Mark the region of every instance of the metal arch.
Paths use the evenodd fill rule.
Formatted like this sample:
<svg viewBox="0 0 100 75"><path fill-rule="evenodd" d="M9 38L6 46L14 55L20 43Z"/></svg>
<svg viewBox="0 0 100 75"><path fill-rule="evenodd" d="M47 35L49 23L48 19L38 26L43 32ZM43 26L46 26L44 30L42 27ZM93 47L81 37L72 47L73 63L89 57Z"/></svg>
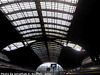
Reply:
<svg viewBox="0 0 100 75"><path fill-rule="evenodd" d="M23 2L35 2L36 8L37 9L23 9L8 13L5 14L6 16L9 15L22 12L35 11L39 12L38 13L38 16L34 17L28 17L15 19L10 21L11 22L25 19L32 18L39 18L40 22L30 23L26 23L19 26L14 26L17 27L18 27L31 24L39 24L42 26L37 28L33 28L17 31L19 32L28 30L33 29L42 29L42 34L44 35L35 35L31 37L22 38L25 39L34 39L38 40L39 38L39 41L41 36L43 40L42 42L45 42L42 44L39 45L41 46L38 46L38 41L36 41L37 45L36 46L34 42L33 45L29 45L33 48L32 49L36 48L37 49L36 53L34 49L34 51L44 63L44 61L48 61L52 60L50 61L56 61L56 62L58 61L54 59L57 59L60 53L62 45L60 45L61 44L54 42L56 41L50 41L52 38L49 37L55 37L52 39L58 39L56 38L62 39L66 39L66 34L65 36L65 34L63 34L56 32L45 31L45 29L52 29L48 27L45 27L44 23L45 24L53 24L57 26L58 25L58 26L62 26L68 28L68 26L65 26L61 24L62 25L58 24L54 23L48 23L47 21L47 23L43 21L43 18L46 18L57 19L66 21L71 22L71 20L64 19L62 18L54 17L44 16L42 15L42 11L51 11L63 13L72 15L74 14L66 11L57 10L49 9L41 9L40 1L41 2L45 1L50 2L54 2L61 3L69 5L75 6L77 5L69 2L65 2L58 0L29 0L31 1L26 0L22 0L18 1L19 0L12 2L11 2L0 4L0 7L12 4ZM57 34L64 35L65 37L61 37L53 35L48 35L45 33L53 33ZM55 28L51 28L53 29L65 32L67 33L67 31ZM52 47L54 48L50 47L49 43L50 43L52 42L54 43L54 47ZM34 33L38 33L41 31L37 31ZM44 49L41 49L41 47L43 47L44 45ZM35 32L31 32L29 33L33 33ZM24 35L26 34L21 34ZM29 34L28 32L27 34ZM49 42L48 40L49 38ZM37 48L39 47L39 49ZM53 53L53 57L52 55ZM58 47L59 46L59 49ZM53 52L54 51L56 52Z"/></svg>

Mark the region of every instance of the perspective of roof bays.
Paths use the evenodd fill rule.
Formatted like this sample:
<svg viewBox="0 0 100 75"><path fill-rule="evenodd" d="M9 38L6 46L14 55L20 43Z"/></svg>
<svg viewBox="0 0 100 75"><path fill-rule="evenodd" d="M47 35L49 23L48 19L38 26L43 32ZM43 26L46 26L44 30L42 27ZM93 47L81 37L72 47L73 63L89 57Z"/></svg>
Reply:
<svg viewBox="0 0 100 75"><path fill-rule="evenodd" d="M67 40L66 38L67 37L67 33L71 24L71 22L73 18L74 13L76 9L76 6L78 2L78 0L0 0L0 10L4 13L7 18L15 28L25 41L30 44L29 41L31 41L35 39L36 38L42 38L46 39L44 40L39 41L37 40L34 42L30 42L32 43L30 47L32 48L34 52L38 55L43 62L48 61L58 61L54 59L57 59L59 55L62 48L62 45L60 45L64 38L65 39L66 39L64 42L68 41ZM59 42L56 42L56 40L52 41L51 42L50 38L58 38L60 39ZM50 40L47 40L48 39Z"/></svg>

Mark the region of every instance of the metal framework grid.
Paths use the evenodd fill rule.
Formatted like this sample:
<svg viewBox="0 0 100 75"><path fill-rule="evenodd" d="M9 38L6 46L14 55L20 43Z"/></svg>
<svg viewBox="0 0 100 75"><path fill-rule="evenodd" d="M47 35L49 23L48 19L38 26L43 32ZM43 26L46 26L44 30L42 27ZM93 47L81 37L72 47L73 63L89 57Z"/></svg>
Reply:
<svg viewBox="0 0 100 75"><path fill-rule="evenodd" d="M57 60L60 54L62 47L61 43L59 43L54 40L59 39L64 40L62 39L68 40L66 39L68 32L69 28L71 24L75 10L76 10L76 6L78 2L78 0L0 0L0 9L5 15L18 32L26 42L34 40L37 40L29 45L33 50L40 58L43 62L49 61L53 61L57 62Z"/></svg>

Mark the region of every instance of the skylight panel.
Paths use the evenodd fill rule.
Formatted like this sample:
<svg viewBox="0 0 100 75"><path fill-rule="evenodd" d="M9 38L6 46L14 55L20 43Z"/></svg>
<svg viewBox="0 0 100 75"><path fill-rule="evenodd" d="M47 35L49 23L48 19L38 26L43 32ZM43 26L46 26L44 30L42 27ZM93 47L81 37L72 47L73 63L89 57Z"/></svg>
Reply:
<svg viewBox="0 0 100 75"><path fill-rule="evenodd" d="M26 17L38 16L37 11L30 11L28 12L23 12L23 13L25 16Z"/></svg>
<svg viewBox="0 0 100 75"><path fill-rule="evenodd" d="M24 20L13 21L14 26L25 24L29 23L33 23L40 22L39 19L40 18L31 18L29 19L24 19L26 20L22 19Z"/></svg>
<svg viewBox="0 0 100 75"><path fill-rule="evenodd" d="M29 44L35 42L37 40L31 40L26 42Z"/></svg>
<svg viewBox="0 0 100 75"><path fill-rule="evenodd" d="M59 0L62 1L67 2L75 4L78 3L78 0Z"/></svg>
<svg viewBox="0 0 100 75"><path fill-rule="evenodd" d="M27 23L26 20L20 20L21 24L26 24Z"/></svg>
<svg viewBox="0 0 100 75"><path fill-rule="evenodd" d="M10 14L12 15L7 15L10 19L11 20L18 19L18 18L17 14ZM20 17L20 16L19 15L19 17Z"/></svg>
<svg viewBox="0 0 100 75"><path fill-rule="evenodd" d="M36 22L40 22L39 18L34 18Z"/></svg>
<svg viewBox="0 0 100 75"><path fill-rule="evenodd" d="M66 2L74 3L74 4L78 3L78 0L63 0Z"/></svg>
<svg viewBox="0 0 100 75"><path fill-rule="evenodd" d="M10 6L12 7L13 11L16 11L21 10L20 6L19 5L15 3L16 4L11 4Z"/></svg>
<svg viewBox="0 0 100 75"><path fill-rule="evenodd" d="M30 11L31 12L27 12L27 13L29 17L33 16L33 13Z"/></svg>
<svg viewBox="0 0 100 75"><path fill-rule="evenodd" d="M81 51L82 47L78 45L77 44L74 48L75 50L80 51Z"/></svg>
<svg viewBox="0 0 100 75"><path fill-rule="evenodd" d="M47 11L42 11L42 15L44 16L48 16L46 14Z"/></svg>
<svg viewBox="0 0 100 75"><path fill-rule="evenodd" d="M1 3L5 3L12 2L15 0L0 0Z"/></svg>
<svg viewBox="0 0 100 75"><path fill-rule="evenodd" d="M40 2L41 6L42 9L46 9L57 10L68 12L73 13L75 12L76 6L74 6L62 3L54 2Z"/></svg>
<svg viewBox="0 0 100 75"><path fill-rule="evenodd" d="M40 2L41 6L42 9L46 9L45 2Z"/></svg>
<svg viewBox="0 0 100 75"><path fill-rule="evenodd" d="M19 48L24 46L22 42L18 42L16 43L12 43L18 48Z"/></svg>
<svg viewBox="0 0 100 75"><path fill-rule="evenodd" d="M30 37L38 35L42 35L42 33L32 33L28 34L22 36L25 37L23 38Z"/></svg>
<svg viewBox="0 0 100 75"><path fill-rule="evenodd" d="M31 9L29 2L23 2L23 4L26 10L27 9Z"/></svg>
<svg viewBox="0 0 100 75"><path fill-rule="evenodd" d="M26 20L29 22L30 23L40 22L39 18L31 18Z"/></svg>
<svg viewBox="0 0 100 75"><path fill-rule="evenodd" d="M1 7L3 12L5 13L9 13L14 11L14 8L13 10L11 5L5 5L7 6L3 6Z"/></svg>
<svg viewBox="0 0 100 75"><path fill-rule="evenodd" d="M20 3L19 4L20 8L23 9L30 9L30 7L26 7L29 5L25 5L28 3L26 2L22 2Z"/></svg>
<svg viewBox="0 0 100 75"><path fill-rule="evenodd" d="M13 20L14 20L12 16L11 15L7 15L8 19Z"/></svg>
<svg viewBox="0 0 100 75"><path fill-rule="evenodd" d="M43 18L44 23L45 22L48 22L47 18Z"/></svg>
<svg viewBox="0 0 100 75"><path fill-rule="evenodd" d="M56 11L57 16L55 17L59 16L57 17L62 18L63 14L64 13L57 13Z"/></svg>
<svg viewBox="0 0 100 75"><path fill-rule="evenodd" d="M22 34L25 34L33 32L42 31L41 29L33 29L31 30L27 30L19 32Z"/></svg>
<svg viewBox="0 0 100 75"><path fill-rule="evenodd" d="M39 24L33 24L31 25L25 25L16 27L16 29L20 31L21 30L23 30L33 28L37 28L42 26Z"/></svg>
<svg viewBox="0 0 100 75"><path fill-rule="evenodd" d="M16 27L16 23L18 25L21 25L21 22L18 20L19 21L15 21L13 22Z"/></svg>
<svg viewBox="0 0 100 75"><path fill-rule="evenodd" d="M58 24L66 26L70 26L72 24L70 22L62 20L49 18L43 18L43 20L46 24L46 22L48 23L52 23L55 22L53 23Z"/></svg>
<svg viewBox="0 0 100 75"><path fill-rule="evenodd" d="M72 20L73 16L74 15L62 13L58 12L48 11L42 11L42 14L45 18L45 16L54 17L61 18L69 20Z"/></svg>
<svg viewBox="0 0 100 75"><path fill-rule="evenodd" d="M16 3L3 6L1 6L2 9L5 13L9 13L14 12L19 10L23 10L27 9L25 10L30 9L36 9L35 2L19 2L21 3Z"/></svg>
<svg viewBox="0 0 100 75"><path fill-rule="evenodd" d="M54 32L63 34L67 34L68 33L63 31L51 29L45 29L45 31L50 32Z"/></svg>
<svg viewBox="0 0 100 75"><path fill-rule="evenodd" d="M16 17L21 18L23 18L25 16L21 13L16 13ZM13 17L15 17L14 15Z"/></svg>
<svg viewBox="0 0 100 75"><path fill-rule="evenodd" d="M8 13L8 11L4 5L3 7L1 7L2 12L7 13Z"/></svg>
<svg viewBox="0 0 100 75"><path fill-rule="evenodd" d="M75 44L71 43L69 43L66 45L73 48L74 46L75 48Z"/></svg>
<svg viewBox="0 0 100 75"><path fill-rule="evenodd" d="M16 47L12 44L8 46L11 48L9 49L14 50L18 48Z"/></svg>
<svg viewBox="0 0 100 75"><path fill-rule="evenodd" d="M14 11L14 8L13 10L11 5L7 5L5 6L4 6L9 13Z"/></svg>
<svg viewBox="0 0 100 75"><path fill-rule="evenodd" d="M8 46L3 49L3 50L10 51L9 47Z"/></svg>
<svg viewBox="0 0 100 75"><path fill-rule="evenodd" d="M55 19L57 24L62 24L62 20L59 20ZM64 23L64 25L65 25L65 24Z"/></svg>
<svg viewBox="0 0 100 75"><path fill-rule="evenodd" d="M75 12L76 6L66 5L64 5L64 11L68 12L73 13Z"/></svg>
<svg viewBox="0 0 100 75"><path fill-rule="evenodd" d="M17 43L13 43L7 46L2 50L4 50L8 51L15 50L21 47L25 47L24 46L22 42L15 42Z"/></svg>
<svg viewBox="0 0 100 75"><path fill-rule="evenodd" d="M73 15L67 14L63 14L63 18L65 19L72 20L73 19Z"/></svg>
<svg viewBox="0 0 100 75"><path fill-rule="evenodd" d="M67 36L65 36L60 34L54 33L50 33L46 32L46 35L50 35L54 36L63 37L63 38Z"/></svg>
<svg viewBox="0 0 100 75"><path fill-rule="evenodd" d="M21 13L17 13L15 14L11 14L6 16L10 18L10 20L15 20L21 18L23 18L25 16Z"/></svg>
<svg viewBox="0 0 100 75"><path fill-rule="evenodd" d="M31 8L32 9L36 9L36 5L35 2L29 2L29 4Z"/></svg>
<svg viewBox="0 0 100 75"><path fill-rule="evenodd" d="M51 12L49 11L45 13L48 15L46 16L52 16Z"/></svg>
<svg viewBox="0 0 100 75"><path fill-rule="evenodd" d="M74 13L76 9L76 6L70 6L70 8L69 12Z"/></svg>
<svg viewBox="0 0 100 75"><path fill-rule="evenodd" d="M24 30L29 28L26 26L18 26L20 27L15 28L20 31L20 30Z"/></svg>
<svg viewBox="0 0 100 75"><path fill-rule="evenodd" d="M68 31L69 29L69 28L57 25L49 24L45 24L45 27L48 28L60 29L61 30Z"/></svg>
<svg viewBox="0 0 100 75"><path fill-rule="evenodd" d="M46 2L46 7L47 9L51 9L52 8L51 5L52 7L51 3L52 2Z"/></svg>
<svg viewBox="0 0 100 75"><path fill-rule="evenodd" d="M52 23L52 19L50 18L48 18L48 22L51 23Z"/></svg>
<svg viewBox="0 0 100 75"><path fill-rule="evenodd" d="M32 12L34 16L38 16L38 15L37 11L32 11Z"/></svg>
<svg viewBox="0 0 100 75"><path fill-rule="evenodd" d="M25 17L29 17L28 13L27 12L23 12L23 13Z"/></svg>
<svg viewBox="0 0 100 75"><path fill-rule="evenodd" d="M58 10L64 11L63 10L64 8L64 4L62 3L58 3Z"/></svg>
<svg viewBox="0 0 100 75"><path fill-rule="evenodd" d="M56 2L49 2L53 5L51 5L52 9L57 10L58 8L58 3Z"/></svg>

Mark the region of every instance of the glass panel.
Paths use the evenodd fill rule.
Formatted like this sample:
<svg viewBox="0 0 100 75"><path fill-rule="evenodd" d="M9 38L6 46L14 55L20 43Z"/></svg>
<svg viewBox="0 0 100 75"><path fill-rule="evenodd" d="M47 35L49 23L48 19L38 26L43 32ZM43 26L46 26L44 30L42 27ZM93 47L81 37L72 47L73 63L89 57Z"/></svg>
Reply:
<svg viewBox="0 0 100 75"><path fill-rule="evenodd" d="M21 13L16 13L16 16L19 18L23 18L25 16Z"/></svg>
<svg viewBox="0 0 100 75"><path fill-rule="evenodd" d="M52 8L51 5L52 7L51 3L52 2L46 2L46 7L47 9L51 9Z"/></svg>
<svg viewBox="0 0 100 75"><path fill-rule="evenodd" d="M50 28L60 29L63 30L68 31L69 29L69 28L57 25L45 24L45 27Z"/></svg>
<svg viewBox="0 0 100 75"><path fill-rule="evenodd" d="M11 5L7 5L2 7L1 7L6 14L5 10L6 11L11 12L15 11L13 10ZM4 8L6 9L3 9Z"/></svg>
<svg viewBox="0 0 100 75"><path fill-rule="evenodd" d="M9 49L14 50L18 48L16 47L12 44L8 46L11 48Z"/></svg>
<svg viewBox="0 0 100 75"><path fill-rule="evenodd" d="M73 13L75 12L76 6L66 5L64 5L64 11L68 12Z"/></svg>
<svg viewBox="0 0 100 75"><path fill-rule="evenodd" d="M33 30L28 30L22 31L19 33L24 34L34 32L39 31L43 31L40 29L31 29Z"/></svg>
<svg viewBox="0 0 100 75"><path fill-rule="evenodd" d="M48 16L46 14L46 11L42 11L42 15L44 16Z"/></svg>
<svg viewBox="0 0 100 75"><path fill-rule="evenodd" d="M54 33L50 33L46 32L46 35L51 35L61 37L65 38L66 36L59 34Z"/></svg>
<svg viewBox="0 0 100 75"><path fill-rule="evenodd" d="M73 15L67 14L63 14L63 18L65 19L72 20L73 19Z"/></svg>
<svg viewBox="0 0 100 75"><path fill-rule="evenodd" d="M38 16L38 15L37 11L33 11L34 15L34 16Z"/></svg>
<svg viewBox="0 0 100 75"><path fill-rule="evenodd" d="M2 4L3 3L13 2L15 0L1 0Z"/></svg>
<svg viewBox="0 0 100 75"><path fill-rule="evenodd" d="M29 9L36 9L35 2L21 2L19 3L18 3L7 5L1 7L4 12L7 13L8 13L20 10Z"/></svg>
<svg viewBox="0 0 100 75"><path fill-rule="evenodd" d="M2 12L7 13L8 13L8 9L7 11L6 7L2 6L4 7L1 7Z"/></svg>
<svg viewBox="0 0 100 75"><path fill-rule="evenodd" d="M32 33L28 34L22 36L25 37L23 38L28 37L39 35L42 35L42 33Z"/></svg>
<svg viewBox="0 0 100 75"><path fill-rule="evenodd" d="M36 9L36 7L35 2L29 2L31 9Z"/></svg>
<svg viewBox="0 0 100 75"><path fill-rule="evenodd" d="M74 48L75 50L80 51L81 51L82 47L78 45L77 44Z"/></svg>
<svg viewBox="0 0 100 75"><path fill-rule="evenodd" d="M27 23L26 20L20 20L21 24L26 24Z"/></svg>
<svg viewBox="0 0 100 75"><path fill-rule="evenodd" d="M78 3L78 0L64 0L72 3Z"/></svg>
<svg viewBox="0 0 100 75"><path fill-rule="evenodd" d="M39 19L40 18L33 18L29 19L24 19L26 20L22 19L24 20L13 21L14 26L25 24L30 23L40 22Z"/></svg>
<svg viewBox="0 0 100 75"><path fill-rule="evenodd" d="M66 34L68 33L63 31L51 29L45 29L45 31L54 32L60 33L62 34Z"/></svg>
<svg viewBox="0 0 100 75"><path fill-rule="evenodd" d="M14 13L15 10L16 11L21 10L20 6L17 4L12 4L10 5L12 8ZM7 7L7 9L8 9L8 8ZM11 12L12 12L12 11L11 10Z"/></svg>
<svg viewBox="0 0 100 75"><path fill-rule="evenodd" d="M7 15L8 19L13 20L14 20L12 16L11 15Z"/></svg>
<svg viewBox="0 0 100 75"><path fill-rule="evenodd" d="M9 47L8 46L3 49L3 50L10 51Z"/></svg>
<svg viewBox="0 0 100 75"><path fill-rule="evenodd" d="M15 46L19 48L24 46L22 42L17 42L19 43L13 43Z"/></svg>
<svg viewBox="0 0 100 75"><path fill-rule="evenodd" d="M2 50L4 50L9 51L17 49L24 46L22 42L18 42L16 43L11 44L7 46Z"/></svg>
<svg viewBox="0 0 100 75"><path fill-rule="evenodd" d="M21 25L21 22L20 21L14 21L14 22L12 23L16 24L14 23L15 22L16 22L17 25Z"/></svg>
<svg viewBox="0 0 100 75"><path fill-rule="evenodd" d="M72 24L70 22L62 20L49 18L43 18L44 23L45 22L52 23L56 22L54 23L62 25L66 26L70 26Z"/></svg>
<svg viewBox="0 0 100 75"><path fill-rule="evenodd" d="M35 42L37 40L30 40L32 41L27 41L28 44Z"/></svg>
<svg viewBox="0 0 100 75"><path fill-rule="evenodd" d="M59 1L63 1L76 4L77 2L78 4L78 0L61 0Z"/></svg>
<svg viewBox="0 0 100 75"><path fill-rule="evenodd" d="M42 10L43 9L48 9L59 10L72 13L75 12L76 6L73 6L66 4L54 2L40 2Z"/></svg>
<svg viewBox="0 0 100 75"><path fill-rule="evenodd" d="M19 30L23 30L33 28L37 28L42 26L39 24L34 24L32 25L25 25L17 27L16 26L17 30L21 31Z"/></svg>
<svg viewBox="0 0 100 75"><path fill-rule="evenodd" d="M71 43L69 43L66 45L73 48L74 46L75 48L75 44Z"/></svg>

